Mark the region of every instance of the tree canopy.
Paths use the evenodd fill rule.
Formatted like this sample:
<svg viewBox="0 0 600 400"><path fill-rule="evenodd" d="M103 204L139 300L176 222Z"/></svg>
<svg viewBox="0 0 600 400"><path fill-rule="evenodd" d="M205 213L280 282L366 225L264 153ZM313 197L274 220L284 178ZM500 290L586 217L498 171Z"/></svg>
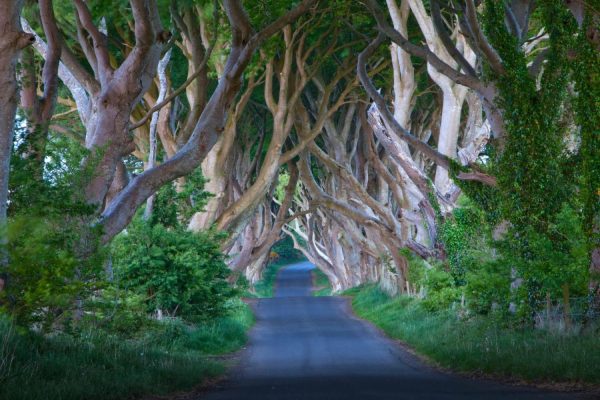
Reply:
<svg viewBox="0 0 600 400"><path fill-rule="evenodd" d="M85 301L108 289L115 273L153 299L145 303L148 309L202 316L217 314L225 298L224 281L256 283L272 256L274 246L285 237L327 276L336 291L375 281L390 293L412 294L429 292L431 307L461 301L477 313L488 313L499 308L529 324L536 311L553 302L568 307L570 297L586 297L585 315L596 315L600 307L600 96L599 92L600 6L597 1L443 1L401 0L333 1L147 0L1 1L0 24L6 31L0 41L0 125L2 256L2 306L30 321L51 309L48 319L72 312L75 320L85 314ZM68 282L67 293L58 297L60 282Z"/></svg>

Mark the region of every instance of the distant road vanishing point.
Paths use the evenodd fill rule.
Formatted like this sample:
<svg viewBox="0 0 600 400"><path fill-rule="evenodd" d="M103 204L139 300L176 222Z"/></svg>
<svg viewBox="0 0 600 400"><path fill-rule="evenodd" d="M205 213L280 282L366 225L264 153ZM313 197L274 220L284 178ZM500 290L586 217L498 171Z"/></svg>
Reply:
<svg viewBox="0 0 600 400"><path fill-rule="evenodd" d="M351 315L346 300L338 297L312 297L311 263L305 262L292 265L280 271L277 280L275 298L261 299L255 308L257 322L251 333L250 341L239 366L232 371L229 379L221 387L201 398L209 400L311 400L430 399L434 400L453 399L571 399L572 395L550 393L531 388L508 386L489 381L468 379L438 372L424 364L390 340L381 335L375 328Z"/></svg>

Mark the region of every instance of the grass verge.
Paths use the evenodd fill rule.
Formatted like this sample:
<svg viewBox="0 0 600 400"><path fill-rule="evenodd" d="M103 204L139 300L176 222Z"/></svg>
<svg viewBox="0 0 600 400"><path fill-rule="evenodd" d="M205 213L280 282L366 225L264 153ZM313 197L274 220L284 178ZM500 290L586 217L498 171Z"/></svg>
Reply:
<svg viewBox="0 0 600 400"><path fill-rule="evenodd" d="M312 292L313 296L330 296L332 293L331 286L329 280L325 274L318 268L314 268L311 272L312 274L314 291Z"/></svg>
<svg viewBox="0 0 600 400"><path fill-rule="evenodd" d="M299 260L279 259L267 265L264 271L261 280L254 285L253 290L254 291L249 294L253 297L264 298L268 298L273 297L276 278L278 273L280 269L289 265L303 261Z"/></svg>
<svg viewBox="0 0 600 400"><path fill-rule="evenodd" d="M93 400L130 399L149 394L158 395L191 388L224 372L224 365L212 359L211 355L235 351L246 342L246 333L253 322L252 313L246 305L240 302L229 315L209 323L191 326L177 320L155 323L151 330L145 330L141 336L127 339L90 329L82 332L75 336L62 334L45 337L29 332L17 331L7 319L0 320L0 398L7 400Z"/></svg>
<svg viewBox="0 0 600 400"><path fill-rule="evenodd" d="M401 297L391 298L374 285L349 290L345 294L351 296L353 309L361 317L372 322L391 337L402 341L441 366L462 372L481 373L530 382L562 382L600 385L600 338L596 335L567 336L539 330L515 330L504 327L490 318L476 317L466 320L460 320L453 311L433 313L424 310L416 299Z"/></svg>

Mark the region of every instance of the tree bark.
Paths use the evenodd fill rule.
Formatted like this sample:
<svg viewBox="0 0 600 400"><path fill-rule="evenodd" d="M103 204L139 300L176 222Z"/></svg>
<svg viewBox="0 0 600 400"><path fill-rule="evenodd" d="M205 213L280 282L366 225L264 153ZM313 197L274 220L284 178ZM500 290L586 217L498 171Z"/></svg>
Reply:
<svg viewBox="0 0 600 400"><path fill-rule="evenodd" d="M3 231L0 236L0 244L3 248L7 241L4 233L4 228L7 221L8 193L8 186L10 167L10 161L13 144L16 110L18 102L18 87L16 77L16 64L21 50L33 43L35 37L22 31L20 17L24 1L2 0L0 4L0 227ZM3 250L0 256L0 290L4 289L6 277L4 268L8 261L7 255Z"/></svg>
<svg viewBox="0 0 600 400"><path fill-rule="evenodd" d="M106 243L128 224L139 206L152 194L164 184L187 174L200 165L219 138L224 128L227 112L241 85L240 79L256 48L268 38L309 10L315 0L304 0L296 7L257 33L252 34L252 29L241 3L236 0L226 0L224 4L233 32L232 45L223 75L200 117L188 142L174 156L164 163L136 177L120 194L103 214L99 222L105 231L101 241Z"/></svg>
<svg viewBox="0 0 600 400"><path fill-rule="evenodd" d="M149 152L148 156L147 169L151 169L156 165L157 147L157 133L159 117L161 110L155 112L152 116L150 124L149 141ZM170 61L171 53L169 49L160 61L157 68L157 73L159 81L159 94L156 101L158 104L165 98L168 88L168 82L166 74L166 69ZM144 219L149 220L152 215L155 195L154 194L148 198L144 212Z"/></svg>

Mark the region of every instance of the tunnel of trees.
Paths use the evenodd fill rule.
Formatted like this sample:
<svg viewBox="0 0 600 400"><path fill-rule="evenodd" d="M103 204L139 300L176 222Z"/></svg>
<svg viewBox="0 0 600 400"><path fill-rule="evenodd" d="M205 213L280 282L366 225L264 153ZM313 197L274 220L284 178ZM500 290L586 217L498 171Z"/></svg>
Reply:
<svg viewBox="0 0 600 400"><path fill-rule="evenodd" d="M126 321L180 317L192 321L208 321L226 314L233 299L252 290L271 261L297 250L327 277L334 293L367 284L378 284L387 294L418 297L432 310L456 308L466 315L496 315L526 329L559 327L584 331L596 323L600 310L600 7L597 0L429 0L171 0L0 0L0 222L1 226L0 307L18 325L38 332L77 331L82 325L118 329Z"/></svg>

